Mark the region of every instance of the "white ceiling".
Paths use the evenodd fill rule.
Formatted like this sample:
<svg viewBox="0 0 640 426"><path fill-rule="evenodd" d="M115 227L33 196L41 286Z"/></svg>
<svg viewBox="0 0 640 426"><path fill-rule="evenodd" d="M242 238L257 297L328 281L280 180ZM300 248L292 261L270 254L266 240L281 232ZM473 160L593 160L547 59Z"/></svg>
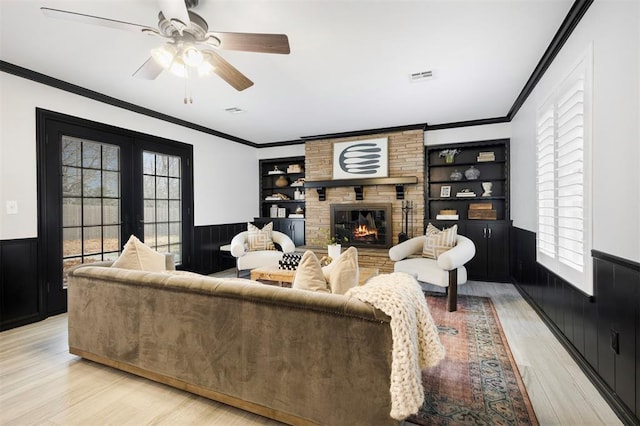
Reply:
<svg viewBox="0 0 640 426"><path fill-rule="evenodd" d="M130 76L149 56L150 49L162 43L160 39L119 30L45 17L38 8L44 6L156 27L158 7L155 0L0 0L0 59L10 63L125 101L255 143L290 141L306 136L427 123L431 125L506 116L572 5L572 0L424 0L420 1L230 0L204 0L193 10L204 18L212 31L287 33L291 48L290 56L220 50L220 54L256 84L240 93L216 76L192 82L193 105L183 105L184 81L166 72L151 82ZM410 83L409 74L432 69L434 78L420 83ZM223 111L233 106L247 111L238 115Z"/></svg>

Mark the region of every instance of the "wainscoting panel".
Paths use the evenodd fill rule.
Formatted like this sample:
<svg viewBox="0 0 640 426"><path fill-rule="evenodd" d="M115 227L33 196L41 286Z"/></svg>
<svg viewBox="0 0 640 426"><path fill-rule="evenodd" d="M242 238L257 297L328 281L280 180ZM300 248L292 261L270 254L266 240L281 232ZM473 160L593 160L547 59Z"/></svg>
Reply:
<svg viewBox="0 0 640 426"><path fill-rule="evenodd" d="M228 253L220 252L220 246L228 244L235 235L246 230L247 223L239 223L199 226L195 226L194 239L194 244L195 248L194 253L195 260L193 264L194 271L203 274L209 274L236 266L234 259L230 257Z"/></svg>
<svg viewBox="0 0 640 426"><path fill-rule="evenodd" d="M0 330L5 330L42 319L43 315L43 303L38 284L37 241L34 237L25 239L7 240L0 240Z"/></svg>
<svg viewBox="0 0 640 426"><path fill-rule="evenodd" d="M626 424L640 424L640 264L596 251L592 251L594 267L594 297L588 296L536 262L535 246L535 233L515 227L511 231L512 278L518 289L539 314Z"/></svg>

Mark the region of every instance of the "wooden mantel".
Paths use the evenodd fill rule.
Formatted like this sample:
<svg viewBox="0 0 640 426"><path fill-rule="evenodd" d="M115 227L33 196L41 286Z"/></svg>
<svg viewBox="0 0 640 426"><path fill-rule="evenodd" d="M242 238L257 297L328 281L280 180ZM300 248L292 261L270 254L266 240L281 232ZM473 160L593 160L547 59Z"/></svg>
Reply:
<svg viewBox="0 0 640 426"><path fill-rule="evenodd" d="M395 185L396 191L396 199L400 200L404 200L404 184L417 184L418 178L414 176L406 177L374 178L345 179L308 181L305 181L304 188L315 188L318 193L319 201L325 201L326 197L325 192L328 187L353 187L356 194L356 200L363 200L363 186L384 185Z"/></svg>

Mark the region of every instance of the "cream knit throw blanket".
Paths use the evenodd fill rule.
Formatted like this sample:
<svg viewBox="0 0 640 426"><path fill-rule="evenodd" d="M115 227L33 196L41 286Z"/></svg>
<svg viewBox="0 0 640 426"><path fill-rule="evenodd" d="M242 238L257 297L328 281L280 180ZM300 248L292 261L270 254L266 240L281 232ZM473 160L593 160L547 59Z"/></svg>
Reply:
<svg viewBox="0 0 640 426"><path fill-rule="evenodd" d="M433 321L420 286L413 277L405 273L391 273L373 277L363 286L351 288L346 294L372 305L389 315L393 341L392 352L391 383L390 391L391 397L391 417L400 420L418 412L424 400L424 393L421 374L422 369L436 365L445 357L445 350L439 339L437 328Z"/></svg>

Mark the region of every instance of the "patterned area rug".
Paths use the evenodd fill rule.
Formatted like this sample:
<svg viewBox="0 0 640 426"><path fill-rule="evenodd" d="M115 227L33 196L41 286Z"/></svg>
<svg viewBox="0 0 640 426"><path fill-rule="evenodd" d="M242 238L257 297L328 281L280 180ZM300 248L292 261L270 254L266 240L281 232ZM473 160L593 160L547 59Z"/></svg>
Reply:
<svg viewBox="0 0 640 426"><path fill-rule="evenodd" d="M434 319L438 326L441 340L447 351L447 356L438 366L423 372L423 383L425 390L425 402L417 415L407 418L408 422L420 425L537 425L538 423L518 370L508 346L490 298L458 295L458 312L448 313L445 307L446 298L443 294L427 293L427 301Z"/></svg>

